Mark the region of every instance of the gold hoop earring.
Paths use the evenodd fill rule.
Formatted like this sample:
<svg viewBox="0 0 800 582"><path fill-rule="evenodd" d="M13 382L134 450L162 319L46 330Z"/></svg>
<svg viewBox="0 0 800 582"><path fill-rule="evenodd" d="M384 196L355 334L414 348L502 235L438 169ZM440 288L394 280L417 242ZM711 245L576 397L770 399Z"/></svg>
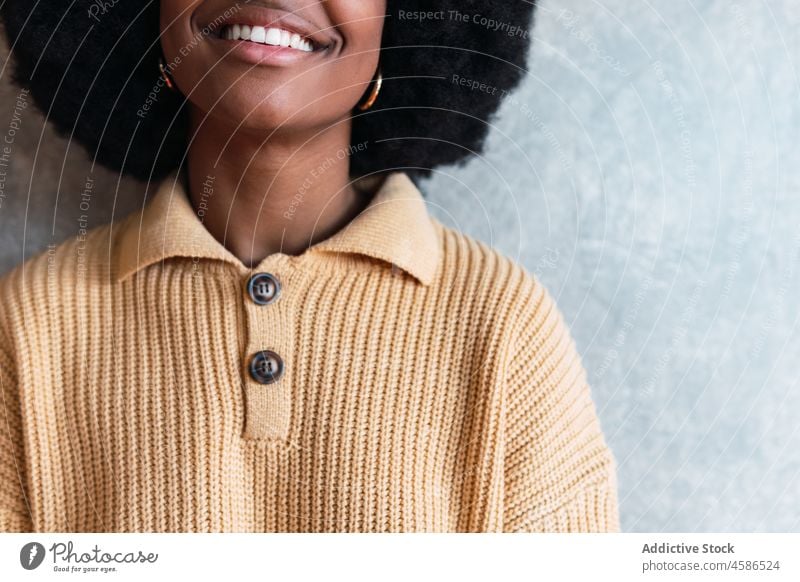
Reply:
<svg viewBox="0 0 800 582"><path fill-rule="evenodd" d="M159 57L159 62L158 64L161 78L169 89L173 91L176 90L174 82L161 57Z"/></svg>
<svg viewBox="0 0 800 582"><path fill-rule="evenodd" d="M378 68L377 75L372 83L372 89L366 101L358 106L359 111L364 111L368 110L373 106L377 99L381 89L383 80L382 75L380 68Z"/></svg>

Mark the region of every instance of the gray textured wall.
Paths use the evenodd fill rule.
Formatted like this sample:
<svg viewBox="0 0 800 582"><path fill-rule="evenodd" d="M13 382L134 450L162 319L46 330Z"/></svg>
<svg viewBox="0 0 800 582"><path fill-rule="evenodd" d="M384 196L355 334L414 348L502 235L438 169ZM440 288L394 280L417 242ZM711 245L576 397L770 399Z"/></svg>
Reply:
<svg viewBox="0 0 800 582"><path fill-rule="evenodd" d="M441 172L426 186L433 213L446 223L489 242L536 273L555 294L583 354L605 432L619 462L623 528L629 531L800 531L800 391L798 385L800 290L800 148L796 135L800 128L798 64L800 7L795 0L547 1L540 6L530 71L524 87L506 105L496 121L487 155L463 168ZM0 194L0 271L78 231L80 193L90 172L95 182L91 226L129 212L142 199L136 183L117 184L115 177L91 166L81 151L53 135L28 106L14 135L10 167ZM18 90L3 85L0 133L6 134L12 122Z"/></svg>

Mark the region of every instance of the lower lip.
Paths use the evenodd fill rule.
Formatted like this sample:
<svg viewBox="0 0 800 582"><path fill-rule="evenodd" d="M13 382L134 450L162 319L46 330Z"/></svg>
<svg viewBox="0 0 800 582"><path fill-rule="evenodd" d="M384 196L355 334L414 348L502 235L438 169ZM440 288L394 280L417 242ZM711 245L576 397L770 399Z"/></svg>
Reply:
<svg viewBox="0 0 800 582"><path fill-rule="evenodd" d="M241 40L231 40L213 37L213 40L229 55L250 64L270 66L286 66L315 57L325 50L316 50L308 52L286 47L270 45Z"/></svg>

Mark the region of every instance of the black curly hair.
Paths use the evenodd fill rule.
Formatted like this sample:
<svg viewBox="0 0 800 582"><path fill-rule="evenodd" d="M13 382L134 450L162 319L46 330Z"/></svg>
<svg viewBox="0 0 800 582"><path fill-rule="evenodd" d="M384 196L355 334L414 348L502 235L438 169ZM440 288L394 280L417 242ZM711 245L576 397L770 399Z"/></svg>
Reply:
<svg viewBox="0 0 800 582"><path fill-rule="evenodd" d="M45 113L58 132L82 144L99 164L142 180L160 179L182 164L186 146L187 108L181 94L161 89L144 116L140 110L158 86L159 32L159 2L150 0L143 3L119 0L5 0L0 9L15 64L12 80L29 89L37 107ZM535 0L505 0L501 2L469 0L388 0L381 56L384 85L375 107L364 113L354 114L352 143L369 145L354 152L350 172L355 177L402 167L416 176L425 176L436 166L457 163L482 150L489 122L507 92L514 88L524 75Z"/></svg>

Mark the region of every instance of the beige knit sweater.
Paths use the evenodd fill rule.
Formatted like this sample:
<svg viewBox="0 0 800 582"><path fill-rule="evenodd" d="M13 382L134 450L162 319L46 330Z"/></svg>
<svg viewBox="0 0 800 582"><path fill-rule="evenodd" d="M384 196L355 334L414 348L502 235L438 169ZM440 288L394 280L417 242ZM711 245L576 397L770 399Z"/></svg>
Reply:
<svg viewBox="0 0 800 582"><path fill-rule="evenodd" d="M0 280L0 531L245 531L350 532L423 531L616 531L619 527L614 459L602 435L582 365L560 311L543 285L519 265L480 242L442 225L429 215L420 193L406 174L398 172L389 176L366 210L342 230L297 256L272 254L251 271L206 231L180 180L165 180L142 212L83 234L25 262ZM251 274L270 273L281 291L263 306L247 287ZM253 356L272 349L283 369L262 367L250 372Z"/></svg>

